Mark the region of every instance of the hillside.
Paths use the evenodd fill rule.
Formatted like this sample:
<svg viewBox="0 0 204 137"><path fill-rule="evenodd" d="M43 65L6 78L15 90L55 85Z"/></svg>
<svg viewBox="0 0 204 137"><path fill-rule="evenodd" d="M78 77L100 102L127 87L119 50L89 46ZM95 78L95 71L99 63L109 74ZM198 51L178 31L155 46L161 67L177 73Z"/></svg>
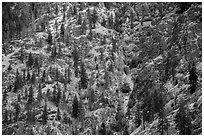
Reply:
<svg viewBox="0 0 204 137"><path fill-rule="evenodd" d="M202 7L202 3L167 3L111 2L82 2L76 3L72 2L32 3L10 3L2 2L2 9L2 62L2 135L114 135L156 135L160 134L177 135L202 135L202 130Z"/></svg>

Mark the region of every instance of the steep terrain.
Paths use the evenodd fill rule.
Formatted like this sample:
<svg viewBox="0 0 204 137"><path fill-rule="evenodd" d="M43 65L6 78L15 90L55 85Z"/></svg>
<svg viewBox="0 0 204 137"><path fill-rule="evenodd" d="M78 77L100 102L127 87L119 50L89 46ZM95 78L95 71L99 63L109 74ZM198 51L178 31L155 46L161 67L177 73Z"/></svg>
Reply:
<svg viewBox="0 0 204 137"><path fill-rule="evenodd" d="M202 5L198 3L111 3L103 2L97 3L64 3L16 3L8 4L3 2L3 12L10 12L3 19L2 72L2 106L2 134L23 134L54 135L59 134L68 135L72 134L87 135L101 134L118 135L124 135L129 134L133 135L178 134L202 134L202 35ZM14 18L17 12L21 13L18 17ZM12 23L17 24L13 30ZM21 26L16 26L20 22Z"/></svg>

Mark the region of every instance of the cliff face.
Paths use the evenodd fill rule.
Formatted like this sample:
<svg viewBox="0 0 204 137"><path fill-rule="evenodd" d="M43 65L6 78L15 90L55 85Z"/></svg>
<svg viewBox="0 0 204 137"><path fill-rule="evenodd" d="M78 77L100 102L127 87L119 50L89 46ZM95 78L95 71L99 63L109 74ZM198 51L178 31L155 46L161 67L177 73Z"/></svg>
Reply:
<svg viewBox="0 0 204 137"><path fill-rule="evenodd" d="M78 134L83 135L92 134L123 135L130 134L134 135L177 134L202 134L202 28L202 5L198 3L117 3L85 3L59 3L3 3L2 8L4 16L2 26L3 30L2 63L2 134L36 134L40 135L49 134L53 135L58 134Z"/></svg>

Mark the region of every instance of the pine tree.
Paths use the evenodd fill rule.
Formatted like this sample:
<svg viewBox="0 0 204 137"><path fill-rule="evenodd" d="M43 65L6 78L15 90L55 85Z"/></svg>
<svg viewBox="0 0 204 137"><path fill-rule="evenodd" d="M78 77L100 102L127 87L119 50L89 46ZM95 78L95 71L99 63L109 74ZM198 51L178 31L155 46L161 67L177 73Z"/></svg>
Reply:
<svg viewBox="0 0 204 137"><path fill-rule="evenodd" d="M45 103L43 112L42 117L42 124L45 125L47 124L48 117L47 106L47 100L45 98Z"/></svg>
<svg viewBox="0 0 204 137"><path fill-rule="evenodd" d="M28 68L27 71L27 81L30 81L30 73Z"/></svg>
<svg viewBox="0 0 204 137"><path fill-rule="evenodd" d="M30 86L28 98L28 100L27 104L28 104L32 105L34 101L33 88L34 87Z"/></svg>
<svg viewBox="0 0 204 137"><path fill-rule="evenodd" d="M73 66L75 69L75 76L78 77L78 70L79 72L78 67L79 56L76 46L74 46L73 55L74 65Z"/></svg>
<svg viewBox="0 0 204 137"><path fill-rule="evenodd" d="M38 92L37 99L39 102L41 101L43 97L41 88L41 84L39 84Z"/></svg>
<svg viewBox="0 0 204 137"><path fill-rule="evenodd" d="M70 123L70 119L68 117L66 113L64 113L63 116L63 123L68 124Z"/></svg>
<svg viewBox="0 0 204 137"><path fill-rule="evenodd" d="M108 19L108 23L107 26L109 29L113 29L113 16L112 13Z"/></svg>
<svg viewBox="0 0 204 137"><path fill-rule="evenodd" d="M65 18L66 16L64 12L63 14L63 18L62 22L65 23Z"/></svg>
<svg viewBox="0 0 204 137"><path fill-rule="evenodd" d="M13 69L12 68L11 64L9 64L8 69L9 71Z"/></svg>
<svg viewBox="0 0 204 137"><path fill-rule="evenodd" d="M64 105L66 102L66 85L63 86L65 86L64 90L62 94L62 101Z"/></svg>
<svg viewBox="0 0 204 137"><path fill-rule="evenodd" d="M41 79L43 83L44 81L45 83L46 75L46 71L44 69L43 74Z"/></svg>
<svg viewBox="0 0 204 137"><path fill-rule="evenodd" d="M112 48L113 52L116 52L117 49L116 40L115 38L112 38Z"/></svg>
<svg viewBox="0 0 204 137"><path fill-rule="evenodd" d="M12 112L10 112L9 115L9 122L7 123L13 123Z"/></svg>
<svg viewBox="0 0 204 137"><path fill-rule="evenodd" d="M38 70L37 69L39 68L39 64L38 57L36 57L34 61L34 69Z"/></svg>
<svg viewBox="0 0 204 137"><path fill-rule="evenodd" d="M57 101L57 93L56 86L54 86L52 98L52 100L55 104Z"/></svg>
<svg viewBox="0 0 204 137"><path fill-rule="evenodd" d="M8 95L6 89L3 93L3 95L2 102L6 102L7 100Z"/></svg>
<svg viewBox="0 0 204 137"><path fill-rule="evenodd" d="M62 94L60 89L59 88L57 95L57 105L58 107L61 99L61 94Z"/></svg>
<svg viewBox="0 0 204 137"><path fill-rule="evenodd" d="M72 111L72 118L73 116L76 120L79 116L79 108L78 103L79 105L78 100L76 95L75 95L72 105L73 110Z"/></svg>
<svg viewBox="0 0 204 137"><path fill-rule="evenodd" d="M21 70L23 71L23 76L22 81L25 86L26 82L26 69Z"/></svg>
<svg viewBox="0 0 204 137"><path fill-rule="evenodd" d="M4 108L5 112L4 110L3 117L3 119L2 124L5 125L3 124L7 125L9 121L8 118L8 110Z"/></svg>
<svg viewBox="0 0 204 137"><path fill-rule="evenodd" d="M28 97L28 91L26 87L24 93L24 98L27 99Z"/></svg>
<svg viewBox="0 0 204 137"><path fill-rule="evenodd" d="M47 41L50 46L52 45L52 35L50 30L48 30L48 36Z"/></svg>
<svg viewBox="0 0 204 137"><path fill-rule="evenodd" d="M87 17L89 21L89 27L90 31L92 29L92 25L93 21L92 18L89 7L87 10Z"/></svg>
<svg viewBox="0 0 204 137"><path fill-rule="evenodd" d="M87 28L86 23L85 19L84 21L83 19L82 26L82 34L84 34L85 36Z"/></svg>
<svg viewBox="0 0 204 137"><path fill-rule="evenodd" d="M89 109L92 110L93 110L93 105L95 101L95 93L93 89L90 89L89 92Z"/></svg>
<svg viewBox="0 0 204 137"><path fill-rule="evenodd" d="M30 51L27 63L27 67L32 68L34 61L31 53Z"/></svg>
<svg viewBox="0 0 204 137"><path fill-rule="evenodd" d="M57 16L59 11L58 8L58 4L55 4L55 15Z"/></svg>
<svg viewBox="0 0 204 137"><path fill-rule="evenodd" d="M35 123L36 121L36 116L35 118L36 112L35 107L32 111L32 122Z"/></svg>
<svg viewBox="0 0 204 137"><path fill-rule="evenodd" d="M80 2L80 10L84 10L85 4L84 2Z"/></svg>
<svg viewBox="0 0 204 137"><path fill-rule="evenodd" d="M80 25L82 24L82 17L80 12L78 15L77 22L77 24Z"/></svg>
<svg viewBox="0 0 204 137"><path fill-rule="evenodd" d="M61 116L60 111L58 106L56 118L59 122L61 120Z"/></svg>
<svg viewBox="0 0 204 137"><path fill-rule="evenodd" d="M193 62L189 71L189 76L190 90L191 95L192 94L196 91L196 87L198 83L198 78L196 70L195 62Z"/></svg>
<svg viewBox="0 0 204 137"><path fill-rule="evenodd" d="M106 126L104 122L101 124L101 126L99 130L99 135L106 135Z"/></svg>
<svg viewBox="0 0 204 137"><path fill-rule="evenodd" d="M115 117L117 125L117 129L116 130L117 132L121 131L124 124L122 121L123 115L121 109L122 111L121 105L122 104L118 103L117 112Z"/></svg>
<svg viewBox="0 0 204 137"><path fill-rule="evenodd" d="M76 15L77 13L77 9L75 5L73 6L72 15Z"/></svg>
<svg viewBox="0 0 204 137"><path fill-rule="evenodd" d="M81 75L80 79L81 77L80 82L80 86L82 89L86 89L88 86L88 80L86 72L85 67L83 62L81 62Z"/></svg>
<svg viewBox="0 0 204 137"><path fill-rule="evenodd" d="M12 91L16 93L18 89L20 89L21 88L23 84L21 75L19 73L17 68L16 75L14 83L14 90Z"/></svg>
<svg viewBox="0 0 204 137"><path fill-rule="evenodd" d="M95 8L93 9L92 20L94 25L94 29L96 27L96 23L98 19L98 16Z"/></svg>
<svg viewBox="0 0 204 137"><path fill-rule="evenodd" d="M134 26L133 21L134 23L134 18L133 11L131 9L130 16L130 27L132 30Z"/></svg>
<svg viewBox="0 0 204 137"><path fill-rule="evenodd" d="M119 13L117 11L115 14L114 28L114 29L119 32L120 32L119 18Z"/></svg>
<svg viewBox="0 0 204 137"><path fill-rule="evenodd" d="M34 70L31 78L30 81L31 84L35 84L36 82L36 76Z"/></svg>
<svg viewBox="0 0 204 137"><path fill-rule="evenodd" d="M106 90L107 89L108 89L110 84L110 80L109 75L107 70L105 70L104 80L105 82L105 86L104 84Z"/></svg>
<svg viewBox="0 0 204 137"><path fill-rule="evenodd" d="M192 130L191 132L192 127L191 120L191 119L188 112L188 108L186 108L184 103L186 103L182 100L179 104L179 109L175 117L176 128L179 130L179 134L182 135L191 135Z"/></svg>
<svg viewBox="0 0 204 137"><path fill-rule="evenodd" d="M15 122L17 122L19 117L20 111L20 106L18 102L14 104L16 105L14 107L15 111Z"/></svg>
<svg viewBox="0 0 204 137"><path fill-rule="evenodd" d="M68 67L67 72L68 80L68 84L70 84L71 80L71 71Z"/></svg>
<svg viewBox="0 0 204 137"><path fill-rule="evenodd" d="M123 130L123 135L129 135L129 133L128 126L126 124L124 131Z"/></svg>
<svg viewBox="0 0 204 137"><path fill-rule="evenodd" d="M63 12L65 13L67 9L67 5L65 4L63 4Z"/></svg>
<svg viewBox="0 0 204 137"><path fill-rule="evenodd" d="M52 97L50 95L50 89L48 89L46 95L46 96L48 99L52 99Z"/></svg>
<svg viewBox="0 0 204 137"><path fill-rule="evenodd" d="M104 27L106 27L106 21L104 16L101 23L101 25Z"/></svg>
<svg viewBox="0 0 204 137"><path fill-rule="evenodd" d="M64 27L64 23L62 23L61 26L60 30L61 30L60 34L62 38L63 37L64 39L65 28Z"/></svg>
<svg viewBox="0 0 204 137"><path fill-rule="evenodd" d="M92 41L92 29L90 29L88 37L89 40Z"/></svg>

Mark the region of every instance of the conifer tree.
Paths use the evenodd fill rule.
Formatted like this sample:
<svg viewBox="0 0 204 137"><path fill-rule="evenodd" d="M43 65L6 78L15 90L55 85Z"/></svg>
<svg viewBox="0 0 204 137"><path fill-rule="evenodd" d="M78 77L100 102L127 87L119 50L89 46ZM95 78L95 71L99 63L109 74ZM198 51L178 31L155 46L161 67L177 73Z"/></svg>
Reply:
<svg viewBox="0 0 204 137"><path fill-rule="evenodd" d="M192 130L191 132L192 127L191 120L191 119L188 112L188 108L186 108L184 103L186 103L182 100L179 104L179 109L175 117L176 128L178 129L180 135L191 135Z"/></svg>
<svg viewBox="0 0 204 137"><path fill-rule="evenodd" d="M18 70L17 68L16 75L14 83L14 91L12 92L17 92L17 90L21 88L23 83L22 80L22 78L18 71Z"/></svg>
<svg viewBox="0 0 204 137"><path fill-rule="evenodd" d="M20 106L18 102L14 104L16 105L14 107L15 111L15 122L17 122L19 117L20 111Z"/></svg>
<svg viewBox="0 0 204 137"><path fill-rule="evenodd" d="M32 114L33 112L33 121L35 124L36 120L36 108L34 108Z"/></svg>
<svg viewBox="0 0 204 137"><path fill-rule="evenodd" d="M28 68L27 71L27 81L30 81L30 73Z"/></svg>
<svg viewBox="0 0 204 137"><path fill-rule="evenodd" d="M134 19L133 11L131 9L130 16L130 28L133 29L134 25L133 27L134 23L133 25Z"/></svg>
<svg viewBox="0 0 204 137"><path fill-rule="evenodd" d="M28 97L28 91L26 87L24 93L24 98L27 99Z"/></svg>
<svg viewBox="0 0 204 137"><path fill-rule="evenodd" d="M12 68L11 64L9 64L8 69L9 71L13 69Z"/></svg>
<svg viewBox="0 0 204 137"><path fill-rule="evenodd" d="M103 27L106 27L106 21L104 17L103 18L101 24Z"/></svg>
<svg viewBox="0 0 204 137"><path fill-rule="evenodd" d="M38 70L37 69L39 68L39 64L38 57L36 57L34 61L34 69Z"/></svg>
<svg viewBox="0 0 204 137"><path fill-rule="evenodd" d="M80 25L82 24L82 17L80 12L78 15L77 22L77 24Z"/></svg>
<svg viewBox="0 0 204 137"><path fill-rule="evenodd" d="M61 26L60 30L61 30L60 34L62 38L63 37L64 39L65 28L64 27L64 23L62 23Z"/></svg>
<svg viewBox="0 0 204 137"><path fill-rule="evenodd" d="M27 104L32 105L34 101L33 88L34 87L30 86L28 98L28 100Z"/></svg>
<svg viewBox="0 0 204 137"><path fill-rule="evenodd" d="M23 76L22 81L25 86L26 83L26 69L23 69Z"/></svg>
<svg viewBox="0 0 204 137"><path fill-rule="evenodd" d="M107 26L109 29L113 29L113 16L112 13L108 19L108 23Z"/></svg>
<svg viewBox="0 0 204 137"><path fill-rule="evenodd" d="M43 83L44 81L45 83L46 75L46 71L44 69L43 74L41 79Z"/></svg>
<svg viewBox="0 0 204 137"><path fill-rule="evenodd" d="M88 6L87 13L87 17L89 21L89 28L91 31L92 27L92 25L93 21L92 18L89 7Z"/></svg>
<svg viewBox="0 0 204 137"><path fill-rule="evenodd" d="M47 41L50 46L52 45L52 38L53 40L52 36L51 32L52 31L48 30L48 36Z"/></svg>
<svg viewBox="0 0 204 137"><path fill-rule="evenodd" d="M60 111L58 106L56 118L59 122L61 120L61 116Z"/></svg>
<svg viewBox="0 0 204 137"><path fill-rule="evenodd" d="M47 100L45 98L45 103L43 112L42 117L42 124L45 125L47 124L48 117L47 108Z"/></svg>
<svg viewBox="0 0 204 137"><path fill-rule="evenodd" d="M196 70L195 62L192 62L191 68L190 68L189 72L189 76L190 90L191 95L192 94L196 91L196 87L198 83L198 78Z"/></svg>
<svg viewBox="0 0 204 137"><path fill-rule="evenodd" d="M78 100L76 95L75 95L72 105L72 118L73 116L76 120L79 116L79 105Z"/></svg>
<svg viewBox="0 0 204 137"><path fill-rule="evenodd" d="M66 113L64 113L63 116L63 123L68 124L70 123L70 119L68 117Z"/></svg>
<svg viewBox="0 0 204 137"><path fill-rule="evenodd" d="M93 9L92 20L94 25L94 29L96 27L96 23L98 19L98 16L95 8Z"/></svg>
<svg viewBox="0 0 204 137"><path fill-rule="evenodd" d="M3 101L4 103L7 99L8 95L6 89L3 93L2 103Z"/></svg>
<svg viewBox="0 0 204 137"><path fill-rule="evenodd" d="M75 69L75 76L78 77L78 70L79 72L78 67L79 56L76 46L74 46L73 55L74 65L73 66Z"/></svg>
<svg viewBox="0 0 204 137"><path fill-rule="evenodd" d="M67 72L68 80L68 84L70 84L71 80L71 71L68 67Z"/></svg>
<svg viewBox="0 0 204 137"><path fill-rule="evenodd" d="M13 121L13 117L11 111L9 114L9 122L7 123L12 123Z"/></svg>
<svg viewBox="0 0 204 137"><path fill-rule="evenodd" d="M30 52L28 57L27 66L27 67L32 68L34 62L31 52Z"/></svg>
<svg viewBox="0 0 204 137"><path fill-rule="evenodd" d="M119 28L120 27L119 24L119 13L117 11L115 14L114 29L119 32L120 31Z"/></svg>
<svg viewBox="0 0 204 137"><path fill-rule="evenodd" d="M105 83L104 87L105 85L105 89L108 89L109 88L110 80L109 75L107 70L105 70L104 79Z"/></svg>
<svg viewBox="0 0 204 137"><path fill-rule="evenodd" d="M58 4L55 4L55 14L57 17L58 13Z"/></svg>
<svg viewBox="0 0 204 137"><path fill-rule="evenodd" d="M41 84L39 84L38 93L37 98L39 102L42 100L42 95Z"/></svg>
<svg viewBox="0 0 204 137"><path fill-rule="evenodd" d="M101 126L98 132L99 132L99 135L106 135L106 126L104 122L101 124Z"/></svg>
<svg viewBox="0 0 204 137"><path fill-rule="evenodd" d="M30 81L31 84L35 84L36 82L36 76L34 70L31 78Z"/></svg>
<svg viewBox="0 0 204 137"><path fill-rule="evenodd" d="M88 37L89 40L92 41L92 29L90 29Z"/></svg>
<svg viewBox="0 0 204 137"><path fill-rule="evenodd" d="M82 34L84 34L85 36L87 28L86 23L85 19L84 21L83 19L82 26Z"/></svg>
<svg viewBox="0 0 204 137"><path fill-rule="evenodd" d="M48 99L52 99L52 97L50 95L50 89L48 89L46 95L46 96Z"/></svg>
<svg viewBox="0 0 204 137"><path fill-rule="evenodd" d="M60 89L59 88L57 95L57 105L58 107L61 99L61 94L62 94Z"/></svg>
<svg viewBox="0 0 204 137"><path fill-rule="evenodd" d="M95 94L93 89L90 89L89 92L89 109L92 110L93 110L93 105L95 101Z"/></svg>
<svg viewBox="0 0 204 137"><path fill-rule="evenodd" d="M66 17L64 12L63 14L63 18L62 22L65 23L65 17Z"/></svg>
<svg viewBox="0 0 204 137"><path fill-rule="evenodd" d="M52 98L52 100L55 104L57 101L57 93L56 86L54 86Z"/></svg>
<svg viewBox="0 0 204 137"><path fill-rule="evenodd" d="M66 86L65 84L65 88L62 94L62 101L64 105L66 102Z"/></svg>
<svg viewBox="0 0 204 137"><path fill-rule="evenodd" d="M72 15L76 15L77 13L77 9L75 5L73 6Z"/></svg>
<svg viewBox="0 0 204 137"><path fill-rule="evenodd" d="M82 89L86 89L88 86L88 80L86 72L85 67L83 62L81 62L81 73L80 82L80 86Z"/></svg>
<svg viewBox="0 0 204 137"><path fill-rule="evenodd" d="M3 114L3 119L2 124L3 124L7 125L9 120L8 119L8 110L6 108Z"/></svg>

